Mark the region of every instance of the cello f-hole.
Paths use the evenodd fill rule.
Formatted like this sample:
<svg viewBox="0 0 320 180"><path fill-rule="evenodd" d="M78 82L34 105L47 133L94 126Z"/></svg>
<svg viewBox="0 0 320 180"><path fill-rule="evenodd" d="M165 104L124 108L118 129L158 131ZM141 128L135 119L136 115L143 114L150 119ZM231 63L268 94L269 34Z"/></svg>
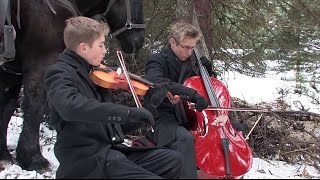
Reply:
<svg viewBox="0 0 320 180"><path fill-rule="evenodd" d="M201 118L200 125L198 121L198 125L197 129L200 136L206 136L208 132L209 119L207 114L204 110L203 112L202 110L203 118Z"/></svg>

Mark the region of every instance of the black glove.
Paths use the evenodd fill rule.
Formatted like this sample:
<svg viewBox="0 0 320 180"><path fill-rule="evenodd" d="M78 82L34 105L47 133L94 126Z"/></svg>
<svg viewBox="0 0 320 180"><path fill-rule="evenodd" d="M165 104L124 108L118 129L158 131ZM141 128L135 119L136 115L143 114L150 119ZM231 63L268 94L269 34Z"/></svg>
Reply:
<svg viewBox="0 0 320 180"><path fill-rule="evenodd" d="M128 119L127 121L134 123L140 123L144 125L149 125L154 126L155 123L154 120L152 113L145 109L146 108L140 107L142 108L131 107L130 109L129 107Z"/></svg>
<svg viewBox="0 0 320 180"><path fill-rule="evenodd" d="M164 83L166 82L162 83L156 83L154 87L149 89L147 93L146 100L149 98L150 98L151 104L155 105L157 107L162 103L163 99L165 99L168 92L168 87L169 87L168 83Z"/></svg>
<svg viewBox="0 0 320 180"><path fill-rule="evenodd" d="M204 65L208 72L209 76L215 77L215 78L217 77L217 73L213 71L213 67L212 63L209 59L204 56L203 55L200 59L201 63Z"/></svg>
<svg viewBox="0 0 320 180"><path fill-rule="evenodd" d="M193 103L194 101L195 105L195 109L200 112L207 108L209 104L208 102L203 96L196 92L193 97L192 100Z"/></svg>
<svg viewBox="0 0 320 180"><path fill-rule="evenodd" d="M153 114L154 119L158 118L158 112L157 107L162 103L163 99L167 97L168 89L168 83L158 83L153 87L148 89L146 96L144 98L143 107L149 111Z"/></svg>
<svg viewBox="0 0 320 180"><path fill-rule="evenodd" d="M152 113L153 116L155 120L156 119L159 117L158 111L156 106L148 102L149 103L144 103L143 106L145 109Z"/></svg>

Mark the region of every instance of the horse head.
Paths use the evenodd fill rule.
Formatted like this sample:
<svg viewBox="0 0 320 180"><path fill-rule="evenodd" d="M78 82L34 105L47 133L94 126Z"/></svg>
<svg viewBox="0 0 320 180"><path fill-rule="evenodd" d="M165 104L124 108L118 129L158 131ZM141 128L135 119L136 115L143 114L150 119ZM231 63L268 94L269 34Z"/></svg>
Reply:
<svg viewBox="0 0 320 180"><path fill-rule="evenodd" d="M39 137L38 130L41 122L45 119L44 114L46 110L46 93L43 81L43 76L48 65L55 63L58 55L65 47L63 39L63 33L65 25L65 20L73 16L80 15L93 18L98 16L103 17L109 25L111 30L111 37L115 37L119 43L124 53L131 54L143 47L144 39L144 35L145 29L143 13L143 0L20 0L0 0L0 25L3 29L5 18L8 25L13 24L14 30L10 29L11 36L6 36L5 49L10 42L14 48L8 48L15 50L15 56L13 60L4 62L0 67L0 156L0 160L13 160L12 156L7 146L7 137L6 133L11 117L14 113L20 99L20 91L23 90L21 102L21 109L23 112L23 129L17 145L15 159L23 169L32 170L41 170L49 167L50 163L42 154L40 150ZM0 38L4 32L0 30ZM0 64L2 51L0 50Z"/></svg>
<svg viewBox="0 0 320 180"><path fill-rule="evenodd" d="M96 0L88 1L78 0L77 5L79 10L83 15L97 19L104 20L107 22L111 29L110 38L116 38L120 44L121 48L124 53L130 54L135 52L143 47L145 35L145 29L143 9L143 0ZM90 6L87 5L90 4Z"/></svg>

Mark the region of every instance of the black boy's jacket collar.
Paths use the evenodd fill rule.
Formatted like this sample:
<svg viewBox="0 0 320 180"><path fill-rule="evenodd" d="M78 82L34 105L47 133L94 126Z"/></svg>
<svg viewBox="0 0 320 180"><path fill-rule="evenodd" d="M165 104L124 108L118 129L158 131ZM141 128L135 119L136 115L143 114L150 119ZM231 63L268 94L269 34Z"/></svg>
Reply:
<svg viewBox="0 0 320 180"><path fill-rule="evenodd" d="M58 55L58 61L62 61L75 67L79 71L85 71L81 73L88 74L90 74L89 73L91 69L91 65L83 58L77 54L73 51L67 48L63 51L63 52Z"/></svg>
<svg viewBox="0 0 320 180"><path fill-rule="evenodd" d="M76 69L80 76L82 76L87 82L90 86L95 94L95 95L97 98L97 99L101 100L101 96L96 92L95 85L91 79L89 79L89 75L92 66L83 58L71 50L66 48L63 52L59 54L58 59L58 61L60 61L68 64Z"/></svg>
<svg viewBox="0 0 320 180"><path fill-rule="evenodd" d="M184 62L179 59L174 53L171 48L170 44L168 43L162 50L163 55L166 60L166 61L170 66L176 73L177 74L179 75L181 70L181 66Z"/></svg>

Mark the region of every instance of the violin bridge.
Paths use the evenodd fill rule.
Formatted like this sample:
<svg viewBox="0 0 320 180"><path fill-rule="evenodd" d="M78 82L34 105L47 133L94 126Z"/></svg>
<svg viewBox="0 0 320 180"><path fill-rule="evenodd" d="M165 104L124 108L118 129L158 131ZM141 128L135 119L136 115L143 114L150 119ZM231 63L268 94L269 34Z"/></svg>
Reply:
<svg viewBox="0 0 320 180"><path fill-rule="evenodd" d="M118 70L116 72L119 77L120 75L122 72L122 71L120 67L116 69Z"/></svg>

